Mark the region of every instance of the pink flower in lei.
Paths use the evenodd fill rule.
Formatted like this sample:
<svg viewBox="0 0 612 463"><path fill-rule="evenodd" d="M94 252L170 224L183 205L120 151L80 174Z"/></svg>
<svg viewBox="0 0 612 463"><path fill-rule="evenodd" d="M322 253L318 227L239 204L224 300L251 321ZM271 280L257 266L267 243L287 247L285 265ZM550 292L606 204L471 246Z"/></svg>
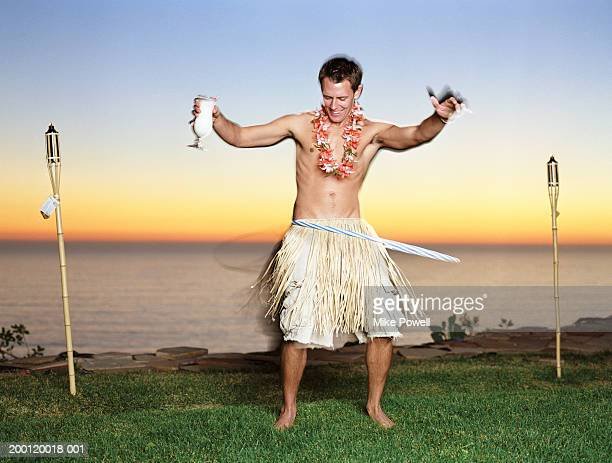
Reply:
<svg viewBox="0 0 612 463"><path fill-rule="evenodd" d="M314 128L315 147L319 150L320 154L318 165L319 168L328 175L334 174L337 178L342 179L347 177L354 172L354 163L357 163L357 150L363 126L364 116L360 105L355 101L349 116L350 122L343 128L343 157L340 163L336 160L329 143L329 130L331 124L323 106L319 109L315 111Z"/></svg>

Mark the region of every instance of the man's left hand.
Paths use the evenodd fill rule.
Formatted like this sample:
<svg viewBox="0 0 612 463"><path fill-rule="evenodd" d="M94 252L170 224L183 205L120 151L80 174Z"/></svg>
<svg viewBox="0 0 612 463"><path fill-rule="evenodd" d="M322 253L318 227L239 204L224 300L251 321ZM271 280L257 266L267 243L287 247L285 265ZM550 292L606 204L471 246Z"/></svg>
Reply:
<svg viewBox="0 0 612 463"><path fill-rule="evenodd" d="M432 89L428 87L428 92L430 96L430 100L434 108L437 115L445 121L455 118L462 114L462 111L470 112L462 98L459 94L455 94L450 88L446 88L439 100L434 94Z"/></svg>

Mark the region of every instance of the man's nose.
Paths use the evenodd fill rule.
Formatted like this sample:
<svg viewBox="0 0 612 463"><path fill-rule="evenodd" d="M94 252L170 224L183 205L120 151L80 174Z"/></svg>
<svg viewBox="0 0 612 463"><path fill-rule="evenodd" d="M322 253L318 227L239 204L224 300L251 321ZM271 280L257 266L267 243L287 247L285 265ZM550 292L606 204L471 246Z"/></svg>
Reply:
<svg viewBox="0 0 612 463"><path fill-rule="evenodd" d="M337 106L337 101L334 99L332 99L332 101L330 105L330 109L335 110Z"/></svg>

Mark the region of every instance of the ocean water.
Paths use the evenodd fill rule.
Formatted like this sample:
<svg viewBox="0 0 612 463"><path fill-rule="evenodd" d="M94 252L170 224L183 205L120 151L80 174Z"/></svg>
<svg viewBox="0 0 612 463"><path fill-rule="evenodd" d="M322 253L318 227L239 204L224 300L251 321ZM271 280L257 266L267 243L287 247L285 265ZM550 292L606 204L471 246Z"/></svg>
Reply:
<svg viewBox="0 0 612 463"><path fill-rule="evenodd" d="M274 325L262 323L265 307L249 303L250 288L273 248L273 244L153 243L75 243L66 243L69 297L74 349L79 352L152 352L158 348L178 345L206 347L212 352L247 352L274 348L279 342L278 330ZM418 292L424 288L457 287L480 294L489 287L508 287L496 306L480 314L481 329L495 328L501 318L512 319L515 326L554 326L554 307L552 297L552 255L550 247L514 246L458 246L432 245L431 248L459 257L463 263L450 264L398 253L391 254ZM65 350L64 328L57 242L0 242L0 327L22 322L29 330L28 343L44 345L47 354L55 354ZM612 314L612 247L568 247L560 248L560 271L562 324L567 325L582 317L604 317ZM540 288L538 305L533 306L529 287ZM446 313L437 316L436 323L447 317ZM579 287L571 294L565 287ZM429 340L428 334L422 333L422 342Z"/></svg>

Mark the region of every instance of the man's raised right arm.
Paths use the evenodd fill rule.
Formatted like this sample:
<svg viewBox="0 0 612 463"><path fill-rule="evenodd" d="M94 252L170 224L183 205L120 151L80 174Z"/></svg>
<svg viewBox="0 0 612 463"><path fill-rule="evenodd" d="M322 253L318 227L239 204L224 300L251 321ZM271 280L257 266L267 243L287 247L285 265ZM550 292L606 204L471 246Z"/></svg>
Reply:
<svg viewBox="0 0 612 463"><path fill-rule="evenodd" d="M219 116L214 120L213 127L217 134L225 141L231 145L242 148L247 147L263 147L273 145L288 137L293 137L293 129L297 116L293 115L285 115L266 124L243 127L229 120L219 113Z"/></svg>
<svg viewBox="0 0 612 463"><path fill-rule="evenodd" d="M216 105L213 111L213 127L215 131L224 141L233 146L238 147L261 147L270 146L275 144L286 138L293 137L298 120L298 115L285 115L266 124L242 127L228 119L219 111ZM199 108L194 107L194 114L199 113Z"/></svg>

